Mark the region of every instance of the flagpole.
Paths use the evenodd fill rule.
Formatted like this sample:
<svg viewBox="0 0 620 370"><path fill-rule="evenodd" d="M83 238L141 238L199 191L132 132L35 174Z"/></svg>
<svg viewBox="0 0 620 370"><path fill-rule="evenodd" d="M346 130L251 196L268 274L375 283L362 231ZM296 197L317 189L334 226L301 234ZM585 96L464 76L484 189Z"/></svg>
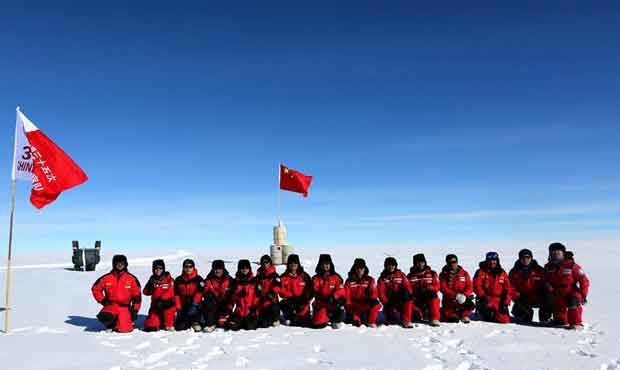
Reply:
<svg viewBox="0 0 620 370"><path fill-rule="evenodd" d="M278 225L282 224L281 223L281 192L280 188L281 178L281 163L279 163L278 166L278 180L277 197L277 201L278 221Z"/></svg>
<svg viewBox="0 0 620 370"><path fill-rule="evenodd" d="M10 290L11 276L12 243L13 239L14 211L15 205L15 195L16 181L17 180L13 179L11 189L11 201L10 218L9 235L8 250L6 271L5 288L6 293L5 300L5 309L4 332L6 334L8 334L9 330Z"/></svg>

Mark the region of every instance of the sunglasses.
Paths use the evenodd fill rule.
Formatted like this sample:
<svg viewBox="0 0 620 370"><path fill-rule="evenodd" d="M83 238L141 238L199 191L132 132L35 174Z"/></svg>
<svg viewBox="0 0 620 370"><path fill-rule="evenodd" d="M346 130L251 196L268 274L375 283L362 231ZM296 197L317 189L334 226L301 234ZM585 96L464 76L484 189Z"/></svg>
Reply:
<svg viewBox="0 0 620 370"><path fill-rule="evenodd" d="M452 260L447 263L451 264L455 264L459 262L456 260Z"/></svg>
<svg viewBox="0 0 620 370"><path fill-rule="evenodd" d="M192 269L195 267L192 265L186 265L182 267L185 269Z"/></svg>
<svg viewBox="0 0 620 370"><path fill-rule="evenodd" d="M153 270L163 270L163 267L159 266L157 266L153 268L155 269Z"/></svg>

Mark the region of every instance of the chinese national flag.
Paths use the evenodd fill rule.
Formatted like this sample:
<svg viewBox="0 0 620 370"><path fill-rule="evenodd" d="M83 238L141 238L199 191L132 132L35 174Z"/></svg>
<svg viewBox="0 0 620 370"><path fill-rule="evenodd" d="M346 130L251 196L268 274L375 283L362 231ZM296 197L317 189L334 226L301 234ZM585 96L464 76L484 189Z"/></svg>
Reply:
<svg viewBox="0 0 620 370"><path fill-rule="evenodd" d="M22 160L31 161L32 179L32 187L30 201L36 208L40 209L53 202L64 191L84 183L88 178L81 168L59 147L32 123L19 109L17 113L18 128L23 128L27 141L27 146L21 154Z"/></svg>
<svg viewBox="0 0 620 370"><path fill-rule="evenodd" d="M280 167L280 189L289 191L293 192L302 193L306 198L308 195L308 190L312 181L312 176L307 176L302 173L295 170L289 168L281 164Z"/></svg>

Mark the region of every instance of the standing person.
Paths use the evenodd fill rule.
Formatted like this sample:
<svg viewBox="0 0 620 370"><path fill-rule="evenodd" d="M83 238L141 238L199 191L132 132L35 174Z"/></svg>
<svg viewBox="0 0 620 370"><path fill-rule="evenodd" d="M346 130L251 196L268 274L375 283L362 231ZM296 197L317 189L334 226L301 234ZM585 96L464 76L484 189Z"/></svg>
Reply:
<svg viewBox="0 0 620 370"><path fill-rule="evenodd" d="M280 310L278 294L280 290L281 284L280 278L275 268L269 255L263 255L260 260L260 266L256 274L258 298L258 327L265 328L272 326L279 326L280 322Z"/></svg>
<svg viewBox="0 0 620 370"><path fill-rule="evenodd" d="M369 274L369 270L364 259L356 258L348 274L348 278L345 283L346 310L350 320L354 326L358 327L362 325L363 319L370 328L377 328L377 317L380 309L380 305L378 299L378 293L375 281Z"/></svg>
<svg viewBox="0 0 620 370"><path fill-rule="evenodd" d="M440 283L440 290L442 294L441 313L441 317L443 321L452 322L458 322L459 320L466 324L470 322L469 316L474 307L473 285L469 273L458 264L458 256L449 253L446 257L446 265L443 267L439 277Z"/></svg>
<svg viewBox="0 0 620 370"><path fill-rule="evenodd" d="M425 318L429 320L431 326L440 326L440 303L438 295L440 288L439 275L428 266L424 254L417 254L413 256L413 264L407 277L412 288L413 295L412 314L412 319L416 319L421 320Z"/></svg>
<svg viewBox="0 0 620 370"><path fill-rule="evenodd" d="M485 257L485 261L479 262L479 269L475 272L473 283L476 296L476 310L482 320L503 323L510 323L510 317L508 308L511 302L512 290L508 275L501 266L498 253L494 252L488 252Z"/></svg>
<svg viewBox="0 0 620 370"><path fill-rule="evenodd" d="M334 329L338 329L342 326L342 322L344 318L344 313L345 295L342 278L336 273L330 254L321 254L315 270L315 274L312 279L314 297L315 297L313 306L314 310L312 319L314 328L325 328L330 322Z"/></svg>
<svg viewBox="0 0 620 370"><path fill-rule="evenodd" d="M397 268L397 260L393 257L387 257L384 262L384 269L378 280L378 295L382 304L386 323L391 324L397 323L401 325L405 328L412 328L411 318L412 304L412 290L406 275L402 271Z"/></svg>
<svg viewBox="0 0 620 370"><path fill-rule="evenodd" d="M107 332L115 331L124 333L133 331L134 326L133 322L136 321L141 304L141 287L138 279L127 270L128 263L127 258L123 255L115 255L112 260L113 270L96 280L91 289L92 294L95 300L103 306L102 310L98 313L97 318L105 327Z"/></svg>
<svg viewBox="0 0 620 370"><path fill-rule="evenodd" d="M552 306L554 323L562 325L570 329L579 329L583 328L582 321L582 306L587 302L587 298L590 283L588 277L579 265L575 263L573 258L566 258L566 249L564 245L560 243L552 243L549 248L551 252L551 258L549 263L545 267L545 277L547 293L552 296Z"/></svg>
<svg viewBox="0 0 620 370"><path fill-rule="evenodd" d="M280 278L281 283L280 294L282 300L280 304L283 315L285 325L302 326L308 326L310 323L310 304L313 294L312 278L304 270L300 263L299 256L295 254L290 254L287 259L287 268Z"/></svg>
<svg viewBox="0 0 620 370"><path fill-rule="evenodd" d="M202 330L201 321L200 304L202 299L203 279L199 274L192 259L187 259L183 261L182 274L176 278L174 283L175 287L175 297L177 312L177 316L174 328L178 331L186 330L190 328L197 332Z"/></svg>
<svg viewBox="0 0 620 370"><path fill-rule="evenodd" d="M149 309L148 316L144 323L144 331L157 331L162 328L168 331L174 331L174 323L176 311L176 307L174 289L174 281L169 272L165 271L165 264L163 260L158 259L153 261L152 266L152 275L143 290L143 294L147 296L151 296L151 304Z"/></svg>
<svg viewBox="0 0 620 370"><path fill-rule="evenodd" d="M232 308L231 297L233 284L233 280L226 269L224 261L220 260L213 260L211 270L204 281L203 296L203 310L205 322L204 332L213 332L217 327L224 328L228 320Z"/></svg>
<svg viewBox="0 0 620 370"><path fill-rule="evenodd" d="M509 278L513 291L513 301L512 314L517 322L521 322L528 323L532 322L534 313L533 308L539 308L538 316L541 323L547 322L550 316L543 307L543 301L545 284L544 279L544 270L533 257L532 251L528 249L522 249L518 255L518 259L509 273Z"/></svg>
<svg viewBox="0 0 620 370"><path fill-rule="evenodd" d="M258 324L257 311L258 300L257 293L257 284L251 269L250 261L246 259L238 260L238 267L233 284L232 302L234 307L229 319L228 324L229 329L236 331L241 329L250 330L255 330Z"/></svg>

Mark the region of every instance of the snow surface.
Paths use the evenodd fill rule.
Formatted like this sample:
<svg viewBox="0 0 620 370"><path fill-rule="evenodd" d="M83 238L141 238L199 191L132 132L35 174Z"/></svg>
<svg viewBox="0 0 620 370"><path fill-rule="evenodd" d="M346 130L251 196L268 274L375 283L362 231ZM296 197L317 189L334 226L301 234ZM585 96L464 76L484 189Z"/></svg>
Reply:
<svg viewBox="0 0 620 370"><path fill-rule="evenodd" d="M185 370L218 369L342 369L363 370L390 369L461 370L484 369L620 369L620 324L617 318L620 285L616 281L617 265L615 258L619 245L615 243L597 245L576 243L568 245L592 281L589 303L585 308L586 330L577 332L561 329L473 322L469 324L443 324L438 329L419 324L413 329L382 326L376 329L345 327L337 331L330 329L317 330L283 327L236 333L219 331L209 334L186 332L145 333L137 330L128 334L104 333L95 316L100 307L91 297L90 288L95 279L108 269L111 250L96 272L74 272L65 268L66 263L47 263L51 261L70 260L69 252L43 255L19 254L13 276L11 330L8 335L0 334L0 368L9 370L26 369L97 369L114 370L137 369ZM344 276L357 255L366 258L373 276L377 277L386 254L396 257L406 273L416 248L399 248L391 250L365 249L331 249L338 272ZM180 271L181 260L189 254L194 256L200 273L206 273L213 258L226 259L228 270L234 273L238 257L257 260L264 250L227 250L223 251L169 251L160 255L166 257L167 268L175 275ZM424 250L431 266L438 271L447 252L459 254L461 264L472 274L486 248L462 248ZM128 252L130 270L144 283L150 274L150 260L156 258L155 254L132 255ZM310 249L299 251L304 267L311 273L321 250ZM505 268L511 267L519 247L498 248ZM533 249L539 260L544 260L546 244ZM150 300L145 297L138 324L143 322ZM4 272L0 281L4 288Z"/></svg>

